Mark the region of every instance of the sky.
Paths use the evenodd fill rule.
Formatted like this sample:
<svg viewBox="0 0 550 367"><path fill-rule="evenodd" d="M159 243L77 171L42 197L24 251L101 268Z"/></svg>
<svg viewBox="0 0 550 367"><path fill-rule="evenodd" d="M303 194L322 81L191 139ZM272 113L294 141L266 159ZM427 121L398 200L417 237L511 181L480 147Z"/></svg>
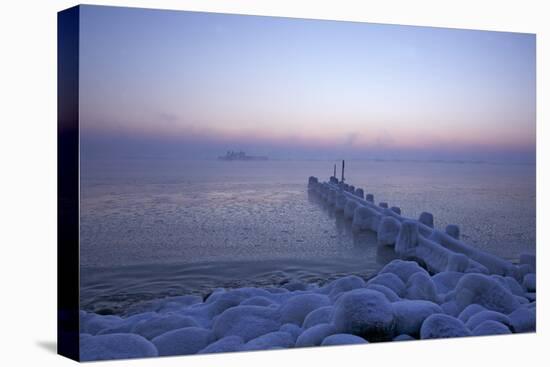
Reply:
<svg viewBox="0 0 550 367"><path fill-rule="evenodd" d="M152 157L159 156L214 158L228 150L244 150L250 154L268 155L273 158L341 159L436 159L535 162L536 100L535 34L528 34L269 17L105 7L83 6L81 10L80 43L80 101L82 156Z"/></svg>

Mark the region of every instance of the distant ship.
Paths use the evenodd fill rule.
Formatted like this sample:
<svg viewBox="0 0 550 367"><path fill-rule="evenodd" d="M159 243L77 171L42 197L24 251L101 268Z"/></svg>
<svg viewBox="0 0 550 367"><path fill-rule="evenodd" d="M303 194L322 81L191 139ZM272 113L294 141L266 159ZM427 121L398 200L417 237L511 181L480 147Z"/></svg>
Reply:
<svg viewBox="0 0 550 367"><path fill-rule="evenodd" d="M268 160L268 157L264 156L250 156L246 155L246 153L241 151L237 152L232 151L228 151L225 156L219 156L218 158L219 160L230 161L259 161Z"/></svg>

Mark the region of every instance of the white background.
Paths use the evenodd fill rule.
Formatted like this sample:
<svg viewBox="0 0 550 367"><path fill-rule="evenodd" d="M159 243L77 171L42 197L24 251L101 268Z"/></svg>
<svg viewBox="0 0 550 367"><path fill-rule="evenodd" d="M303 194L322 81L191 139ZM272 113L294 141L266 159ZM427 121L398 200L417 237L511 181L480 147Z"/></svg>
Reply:
<svg viewBox="0 0 550 367"><path fill-rule="evenodd" d="M56 11L78 4L74 1L32 1L2 1L0 17L0 242L2 250L0 254L0 366L70 365L75 363L55 354L56 324ZM167 366L275 366L343 365L384 366L402 364L424 366L500 365L513 366L548 364L550 345L547 308L548 272L544 265L548 260L548 243L549 207L548 181L548 129L549 83L549 40L548 13L543 1L447 1L393 0L376 2L360 1L287 1L281 0L251 1L237 0L137 1L92 1L100 4L328 19L510 31L537 33L537 157L537 242L539 290L538 295L538 334L414 342L373 344L365 346L320 348L270 352L239 353L194 357L174 357L158 359L108 362L104 365Z"/></svg>

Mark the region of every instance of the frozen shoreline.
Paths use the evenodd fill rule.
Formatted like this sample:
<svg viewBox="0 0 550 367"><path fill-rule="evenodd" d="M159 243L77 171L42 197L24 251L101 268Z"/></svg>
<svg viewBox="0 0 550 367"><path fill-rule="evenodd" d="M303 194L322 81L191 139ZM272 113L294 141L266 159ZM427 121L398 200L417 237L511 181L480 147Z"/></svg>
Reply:
<svg viewBox="0 0 550 367"><path fill-rule="evenodd" d="M160 299L149 303L140 312L127 317L81 312L81 360L92 360L272 349L375 342L533 332L536 328L536 260L534 255L522 255L517 265L470 248L466 245L449 239L458 237L458 228L451 227L444 233L431 229L429 215L422 215L418 223L399 216L398 209L364 203L362 190L333 182L322 184L310 177L309 187L346 215L360 231L365 229L377 232L380 246L392 246L401 259L394 260L382 268L377 275L367 281L355 276L342 277L321 287L312 284L288 283L283 287L218 289L206 298L190 295Z"/></svg>

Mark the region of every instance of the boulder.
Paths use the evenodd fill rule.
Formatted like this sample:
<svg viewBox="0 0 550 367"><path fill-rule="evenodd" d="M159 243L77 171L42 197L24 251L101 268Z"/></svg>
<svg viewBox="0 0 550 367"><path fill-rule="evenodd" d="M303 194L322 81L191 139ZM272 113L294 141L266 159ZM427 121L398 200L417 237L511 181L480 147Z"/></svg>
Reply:
<svg viewBox="0 0 550 367"><path fill-rule="evenodd" d="M183 316L176 314L160 314L148 319L141 321L134 326L131 331L132 333L140 335L150 340L169 331L189 327L197 327L200 325L194 319L188 316Z"/></svg>
<svg viewBox="0 0 550 367"><path fill-rule="evenodd" d="M492 320L487 320L479 325L472 331L472 335L477 336L497 335L504 334L511 334L510 329L505 325L499 322Z"/></svg>
<svg viewBox="0 0 550 367"><path fill-rule="evenodd" d="M411 275L420 272L429 275L427 271L418 265L418 263L414 261L407 261L396 259L389 263L384 266L379 272L379 274L390 273L397 275L405 284Z"/></svg>
<svg viewBox="0 0 550 367"><path fill-rule="evenodd" d="M384 246L387 245L391 246L395 245L397 238L401 225L399 221L395 218L390 216L384 216L381 220L378 229L377 233L377 237L378 245Z"/></svg>
<svg viewBox="0 0 550 367"><path fill-rule="evenodd" d="M111 334L85 337L80 339L80 361L91 361L136 358L141 358L158 356L157 348L149 341L141 336L127 333L120 333L116 334Z"/></svg>
<svg viewBox="0 0 550 367"><path fill-rule="evenodd" d="M506 314L511 313L521 305L511 292L489 276L475 273L470 273L463 276L457 284L455 297L459 309L462 310L471 304L476 303L488 309Z"/></svg>
<svg viewBox="0 0 550 367"><path fill-rule="evenodd" d="M434 314L426 318L421 327L420 332L420 338L423 339L447 338L469 336L472 334L469 329L458 319L444 314Z"/></svg>
<svg viewBox="0 0 550 367"><path fill-rule="evenodd" d="M309 313L318 308L331 305L330 299L326 295L310 293L296 296L290 299L280 307L280 320L282 324L289 323L293 323L299 326L303 324L305 318Z"/></svg>
<svg viewBox="0 0 550 367"><path fill-rule="evenodd" d="M496 321L509 327L512 325L509 317L501 313L489 310L485 310L472 315L466 323L466 326L472 331L478 326L484 322L489 320Z"/></svg>
<svg viewBox="0 0 550 367"><path fill-rule="evenodd" d="M263 335L251 340L244 345L241 350L253 351L254 350L264 350L269 349L273 347L288 348L294 347L295 340L292 335L287 332L279 331L275 331Z"/></svg>
<svg viewBox="0 0 550 367"><path fill-rule="evenodd" d="M154 338L152 342L156 347L160 356L194 354L207 347L214 339L211 331L207 329L195 327L188 327L169 331Z"/></svg>
<svg viewBox="0 0 550 367"><path fill-rule="evenodd" d="M424 273L419 272L410 276L408 280L406 285L406 289L404 297L408 299L415 300L425 300L433 302L438 302L436 287L433 281L429 276Z"/></svg>
<svg viewBox="0 0 550 367"><path fill-rule="evenodd" d="M398 296L402 296L405 291L405 285L401 279L396 275L392 273L379 273L379 274L367 281L367 286L372 285L381 285L386 287L390 289L395 292Z"/></svg>
<svg viewBox="0 0 550 367"><path fill-rule="evenodd" d="M218 316L214 321L212 329L216 338L222 338L226 336L233 335L240 336L246 342L257 337L279 329L281 324L278 320L278 313L274 310L268 307L252 306L236 306L228 309Z"/></svg>
<svg viewBox="0 0 550 367"><path fill-rule="evenodd" d="M240 351L244 344L243 338L236 336L228 336L214 342L198 352L198 354L221 353Z"/></svg>
<svg viewBox="0 0 550 367"><path fill-rule="evenodd" d="M322 341L321 345L324 346L349 345L369 343L364 339L355 335L349 334L334 334L329 336L328 336Z"/></svg>
<svg viewBox="0 0 550 367"><path fill-rule="evenodd" d="M312 311L308 314L304 320L303 325L302 324L303 329L307 329L318 324L326 323L330 323L332 319L332 315L334 310L334 306L325 306L316 309Z"/></svg>
<svg viewBox="0 0 550 367"><path fill-rule="evenodd" d="M514 331L514 332L518 333L529 332L536 332L536 315L534 311L529 309L526 307L520 307L513 312L508 315L509 318Z"/></svg>
<svg viewBox="0 0 550 367"><path fill-rule="evenodd" d="M395 334L407 334L413 336L418 336L420 332L420 329L425 319L433 314L442 313L443 311L440 306L430 301L418 300L403 300L392 304L394 317L395 317Z"/></svg>
<svg viewBox="0 0 550 367"><path fill-rule="evenodd" d="M322 341L328 336L336 333L337 331L334 325L330 324L318 324L306 330L297 338L295 346L298 347L306 347L317 346L321 345Z"/></svg>

